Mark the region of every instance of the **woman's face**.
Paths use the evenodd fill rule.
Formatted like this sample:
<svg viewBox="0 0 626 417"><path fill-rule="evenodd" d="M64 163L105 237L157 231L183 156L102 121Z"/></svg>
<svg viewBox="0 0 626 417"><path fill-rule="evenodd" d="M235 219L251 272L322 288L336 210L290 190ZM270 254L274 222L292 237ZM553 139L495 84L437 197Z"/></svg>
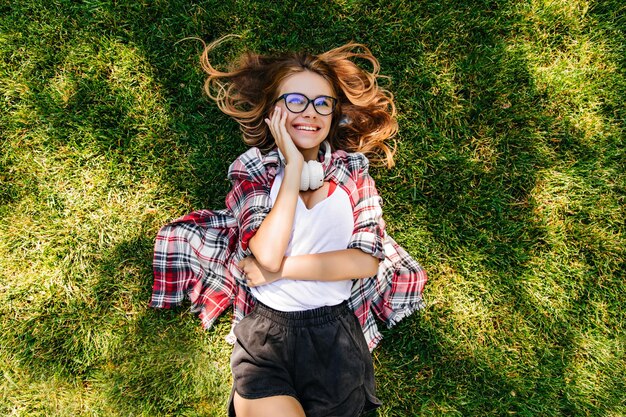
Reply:
<svg viewBox="0 0 626 417"><path fill-rule="evenodd" d="M315 109L313 103L309 103L305 110L300 113L293 113L286 108L285 99L277 101L276 106L287 112L286 128L294 143L303 155L305 160L316 159L318 151L320 145L328 135L332 120L332 114L324 116L319 114ZM334 92L330 83L317 73L305 70L294 74L286 78L281 84L278 96L291 93L299 93L310 99L314 99L320 96L326 96L335 97Z"/></svg>

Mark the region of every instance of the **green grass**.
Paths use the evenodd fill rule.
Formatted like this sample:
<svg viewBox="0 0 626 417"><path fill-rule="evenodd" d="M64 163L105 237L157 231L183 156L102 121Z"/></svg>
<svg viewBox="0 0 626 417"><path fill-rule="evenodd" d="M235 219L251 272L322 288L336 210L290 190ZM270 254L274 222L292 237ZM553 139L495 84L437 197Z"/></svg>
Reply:
<svg viewBox="0 0 626 417"><path fill-rule="evenodd" d="M159 312L146 308L150 297L152 243L158 228L169 220L197 208L221 208L228 185L225 175L229 162L245 149L236 126L202 95L203 78L198 61L201 43L182 38L197 37L210 41L230 32L244 35L217 53L224 61L245 48L263 52L291 49L326 50L352 40L368 44L379 59L399 108L400 135L396 168L374 170L390 233L425 266L431 278L426 291L428 309L383 332L386 336L374 356L383 416L626 416L625 195L626 6L620 1L347 1L83 1L3 0L0 9L0 416L223 416L230 387L228 314L208 333L186 309Z"/></svg>

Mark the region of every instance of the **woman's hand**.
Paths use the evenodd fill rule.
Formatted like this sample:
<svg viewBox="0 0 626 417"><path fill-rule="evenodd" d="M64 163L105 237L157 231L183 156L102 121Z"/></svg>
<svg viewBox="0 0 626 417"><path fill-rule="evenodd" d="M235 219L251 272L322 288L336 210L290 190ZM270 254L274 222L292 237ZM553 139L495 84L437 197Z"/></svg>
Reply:
<svg viewBox="0 0 626 417"><path fill-rule="evenodd" d="M286 121L288 113L286 110L282 110L279 106L276 106L270 118L266 118L265 121L268 125L271 133L278 147L285 159L286 164L293 162L297 164L301 167L303 163L303 156L295 145L286 128Z"/></svg>
<svg viewBox="0 0 626 417"><path fill-rule="evenodd" d="M269 272L260 265L254 257L246 257L238 263L239 268L243 270L243 273L246 279L246 282L249 287L255 287L268 284L282 278L281 271L275 272Z"/></svg>

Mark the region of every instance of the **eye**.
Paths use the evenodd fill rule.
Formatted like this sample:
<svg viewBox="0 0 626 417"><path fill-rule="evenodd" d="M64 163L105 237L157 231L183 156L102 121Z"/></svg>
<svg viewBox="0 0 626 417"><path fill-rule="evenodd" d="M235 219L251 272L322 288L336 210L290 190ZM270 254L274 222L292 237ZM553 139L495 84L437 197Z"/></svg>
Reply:
<svg viewBox="0 0 626 417"><path fill-rule="evenodd" d="M316 98L315 97L314 103L315 107L320 108L326 108L330 109L332 106L332 99L329 97L325 96L321 96Z"/></svg>
<svg viewBox="0 0 626 417"><path fill-rule="evenodd" d="M307 101L302 95L294 94L288 94L285 99L287 104L302 105L306 103Z"/></svg>

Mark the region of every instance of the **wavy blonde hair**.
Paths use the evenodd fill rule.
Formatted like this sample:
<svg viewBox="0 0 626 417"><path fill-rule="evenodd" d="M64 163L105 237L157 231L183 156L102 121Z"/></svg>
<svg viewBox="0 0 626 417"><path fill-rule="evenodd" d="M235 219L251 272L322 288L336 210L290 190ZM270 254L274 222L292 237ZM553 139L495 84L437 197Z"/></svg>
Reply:
<svg viewBox="0 0 626 417"><path fill-rule="evenodd" d="M350 152L363 152L372 162L384 164L391 168L394 164L395 141L391 140L397 132L396 110L392 94L378 85L380 64L364 44L350 43L317 55L306 53L285 53L274 55L261 55L249 52L243 53L225 73L215 69L210 62L209 53L226 39L235 35L228 35L205 47L201 57L202 68L208 75L204 85L205 93L216 102L221 111L232 117L240 124L246 144L268 151L275 146L274 140L264 120L271 112L283 80L296 73L308 70L318 74L330 83L338 100L332 119L328 140L333 149L340 149ZM368 71L355 64L356 60L368 61L372 69Z"/></svg>

